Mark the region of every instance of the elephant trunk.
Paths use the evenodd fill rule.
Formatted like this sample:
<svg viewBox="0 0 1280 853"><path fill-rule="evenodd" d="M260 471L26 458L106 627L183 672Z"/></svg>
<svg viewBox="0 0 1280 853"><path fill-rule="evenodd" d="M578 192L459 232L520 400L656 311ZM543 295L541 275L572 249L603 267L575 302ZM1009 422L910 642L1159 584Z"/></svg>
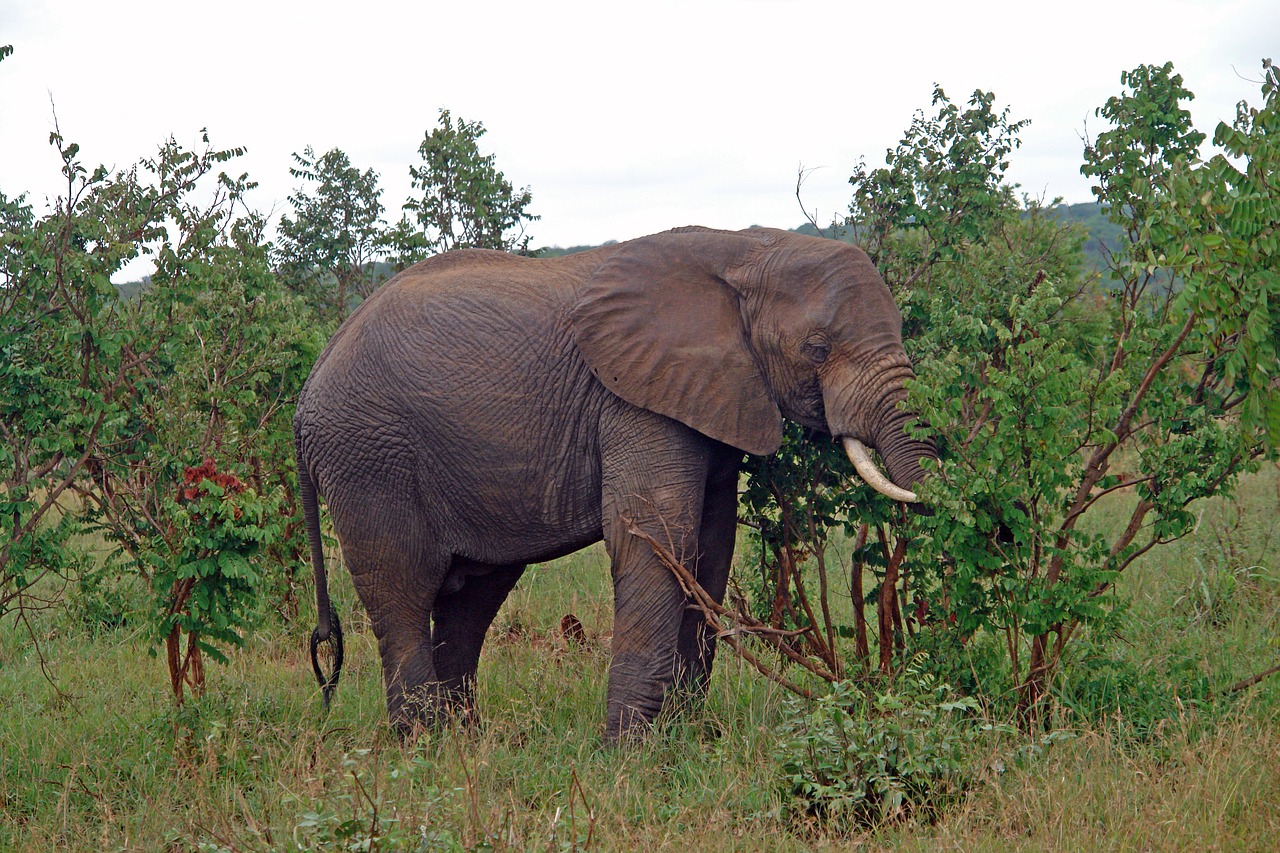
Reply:
<svg viewBox="0 0 1280 853"><path fill-rule="evenodd" d="M907 395L905 383L915 376L904 353L891 353L869 360L873 368L844 372L824 387L824 402L830 431L842 444L859 475L876 490L896 501L914 502L918 499L912 488L926 473L920 462L926 458L937 458L933 441L914 438L905 429L918 418L915 414L900 408ZM872 461L866 445L874 446L887 469L887 478Z"/></svg>
<svg viewBox="0 0 1280 853"><path fill-rule="evenodd" d="M920 463L925 459L937 459L936 450L932 440L913 437L907 430L907 426L918 419L913 413L894 410L885 417L876 432L875 445L887 469L891 482L909 493L911 488L923 479L926 472ZM897 497L894 499L914 501L914 493L911 497Z"/></svg>

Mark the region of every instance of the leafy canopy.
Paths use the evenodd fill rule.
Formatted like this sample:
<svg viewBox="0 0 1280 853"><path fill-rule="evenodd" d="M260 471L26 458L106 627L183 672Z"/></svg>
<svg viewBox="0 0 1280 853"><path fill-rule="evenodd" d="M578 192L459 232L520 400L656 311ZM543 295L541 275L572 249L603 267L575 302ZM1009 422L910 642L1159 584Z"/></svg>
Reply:
<svg viewBox="0 0 1280 853"><path fill-rule="evenodd" d="M275 253L278 272L287 285L305 295L320 312L339 320L347 315L352 297L366 298L378 282L372 266L385 246L386 232L377 173L370 168L362 172L351 164L347 154L336 148L318 156L309 145L302 154L294 153L290 174L307 182L310 188L300 188L288 197L295 214L282 216L279 225L280 241Z"/></svg>
<svg viewBox="0 0 1280 853"><path fill-rule="evenodd" d="M441 109L436 127L427 132L419 149L422 165L409 167L413 189L421 194L410 198L404 204L405 215L393 231L392 238L402 266L429 255L460 248L480 248L527 252L529 239L525 232L525 224L540 218L525 211L533 199L529 187L517 190L495 166L495 154L481 154L478 142L487 131L481 122L453 118L448 110Z"/></svg>
<svg viewBox="0 0 1280 853"><path fill-rule="evenodd" d="M942 633L966 643L994 639L1006 652L1007 669L982 676L989 695L1015 695L1024 714L1039 717L1068 644L1088 626L1106 627L1122 616L1123 604L1112 592L1115 579L1141 555L1192 530L1196 500L1233 493L1238 476L1276 453L1280 282L1276 232L1280 212L1276 70L1265 61L1261 107L1240 106L1233 124L1220 123L1213 137L1222 151L1203 161L1198 152L1203 139L1183 105L1191 96L1170 66L1142 66L1122 76L1125 90L1097 111L1110 126L1087 146L1083 171L1098 180L1095 192L1121 236L1102 280L1082 270L1081 233L1029 199L1019 203L1004 178L1022 123L995 109L992 95L976 91L964 109L935 88L933 113L919 113L882 168L857 167L849 224L866 245L902 308L907 346L918 373L906 404L928 422L942 455L937 473L920 486L933 513L901 515L864 489L840 486L845 464L827 443L807 443L799 430L790 431L777 458L749 461L744 513L760 529L758 611L780 628L802 630L796 641L839 676L834 638L852 635L857 666L867 673L872 652L860 606L851 625L833 624L827 600L826 524L844 521L854 543L849 583L856 602L876 605L881 672L888 673L910 646Z"/></svg>

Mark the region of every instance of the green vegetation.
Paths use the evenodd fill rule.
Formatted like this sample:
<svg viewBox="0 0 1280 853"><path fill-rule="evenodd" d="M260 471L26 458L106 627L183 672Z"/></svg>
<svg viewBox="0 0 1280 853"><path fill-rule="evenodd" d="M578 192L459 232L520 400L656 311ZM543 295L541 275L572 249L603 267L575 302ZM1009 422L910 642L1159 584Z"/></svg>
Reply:
<svg viewBox="0 0 1280 853"><path fill-rule="evenodd" d="M812 709L793 706L780 731L781 772L787 783L788 810L843 832L909 818L931 824L973 786L975 744L985 734L999 731L970 714L979 707L976 698L959 696L916 665L928 663L923 656L907 666L897 685L875 696L860 695L846 682L838 682L830 693L815 700Z"/></svg>
<svg viewBox="0 0 1280 853"><path fill-rule="evenodd" d="M385 276L375 263L387 243L377 173L370 169L361 172L350 164L347 154L335 148L318 157L309 145L302 154L292 154L296 165L290 173L314 186L310 193L300 189L288 198L296 214L282 216L279 225L280 238L275 257L278 273L287 286L306 295L314 310L338 323L351 311L351 301L365 299Z"/></svg>
<svg viewBox="0 0 1280 853"><path fill-rule="evenodd" d="M259 608L258 594L274 586L289 596L304 544L290 508L296 503L289 407L322 343L269 268L259 217L238 213L249 181L214 171L240 155L239 149L188 151L170 140L150 159L114 176L81 165L78 148L54 132L51 141L62 157L67 190L55 209L37 221L21 200L5 204L3 315L0 420L6 446L0 458L0 515L9 520L0 539L0 616L11 611L25 622L31 607L56 606L63 586L91 577L133 575L151 589L150 632L166 647L175 698L182 702L185 683L203 689L203 653L223 660L224 648L241 643ZM140 252L153 255L157 269L137 299L122 298L109 277ZM73 538L86 530L101 532L103 566L96 568Z"/></svg>
<svg viewBox="0 0 1280 853"><path fill-rule="evenodd" d="M156 155L118 174L83 166L79 149L54 132L66 193L47 211L0 196L0 849L153 850L806 849L864 843L909 848L1268 848L1280 826L1280 678L1275 678L1280 620L1280 520L1278 303L1280 80L1264 62L1263 101L1216 128L1208 160L1182 103L1191 95L1169 65L1134 68L1098 115L1108 124L1084 155L1106 225L1084 210L1022 202L1003 178L1022 126L982 91L960 106L939 88L882 167L855 169L849 222L896 294L918 376L909 403L928 417L943 459L925 490L934 511L916 516L850 482L844 456L791 427L777 457L751 460L744 481L739 567L725 620L775 682L723 652L704 707L673 709L642 747L599 749L611 613L607 561L600 547L528 571L495 622L478 677L482 724L399 743L386 725L376 642L345 572L331 572L336 607L349 625L344 689L327 717L305 655L314 617L292 465L291 403L327 335L393 265L458 245L528 250L529 190L516 191L477 144L484 126L442 114L423 140L405 217L385 227L376 173L356 169L341 150L294 155L299 187L273 247L243 198L252 181L229 172L241 151L162 144ZM155 259L155 274L127 291L110 279L142 253ZM1082 219L1109 247L1091 261Z"/></svg>
<svg viewBox="0 0 1280 853"><path fill-rule="evenodd" d="M525 211L533 199L529 187L517 190L495 166L495 156L481 154L477 141L487 132L482 122L453 119L448 110L441 109L437 127L427 133L418 150L423 165L409 167L413 188L422 196L409 198L404 205L405 215L388 236L400 268L430 255L459 248L480 248L528 253L530 239L525 233L525 224L540 218Z"/></svg>
<svg viewBox="0 0 1280 853"><path fill-rule="evenodd" d="M1049 723L1057 708L1050 689L1080 632L1122 623L1124 600L1110 594L1118 578L1142 554L1180 539L1196 526L1195 501L1233 493L1238 477L1274 457L1280 434L1280 387L1275 382L1280 323L1268 310L1280 292L1276 273L1280 201L1269 166L1280 154L1271 130L1280 119L1280 81L1267 63L1263 108L1247 110L1216 133L1238 159L1198 159L1199 135L1181 104L1190 96L1170 67L1142 67L1122 77L1129 88L1098 111L1111 125L1086 150L1084 172L1100 179L1096 193L1121 236L1104 281L1081 272L1081 233L1028 202L1020 206L1003 178L1022 124L995 110L990 93L976 92L964 108L935 88L933 115L919 113L883 168L855 170L851 221L903 310L906 342L918 375L907 404L922 414L940 443L941 467L922 488L933 513L905 516L866 489L839 488L835 477L846 469L836 448L804 442L799 430L789 432L781 454L749 462L744 511L761 532L762 578L771 627L802 632L793 645L821 663L810 671L834 682L846 678L835 638L852 636L854 672L870 673L872 653L867 623L856 610L851 623L833 619L827 601L829 532L841 522L854 540L854 595L876 605L878 671L889 678L916 639L941 631L953 642L998 643L1007 659L976 674L972 686L996 703L1011 698L1022 723ZM812 560L819 587L813 592L797 565ZM1107 497L1122 491L1138 498L1122 509Z"/></svg>
<svg viewBox="0 0 1280 853"><path fill-rule="evenodd" d="M327 718L305 656L314 613L308 602L289 626L266 621L180 712L164 699L165 664L146 656L147 639L131 628L85 630L74 609L38 618L39 651L6 626L0 645L0 849L259 850L322 849L341 841L353 849L376 835L379 850L548 849L799 850L864 843L918 849L1185 849L1212 841L1226 849L1267 849L1280 824L1280 679L1232 694L1229 688L1273 663L1280 629L1280 579L1273 555L1280 536L1280 473L1270 469L1244 478L1238 499L1206 502L1196 534L1139 560L1121 580L1119 592L1134 602L1123 626L1089 635L1057 689L1070 706L1051 740L980 730L987 718L966 710L943 711L960 731L913 725L910 715L857 712L848 721L942 740L926 758L938 767L956 744L968 778L946 777L966 794L940 813L838 835L795 802L782 767L800 753L786 729L812 712L729 654L721 656L705 709L667 721L648 744L633 752L601 752L599 745L611 610L607 561L601 548L532 569L499 616L480 667L481 728L440 733L402 748L387 728L376 645L345 572L332 572L337 606L350 622L343 688ZM957 672L981 667L994 658L979 643L954 644L931 653L931 668L949 655ZM560 620L571 612L584 623L587 641L573 642L559 635ZM1213 615L1194 599L1205 581L1215 593ZM868 703L914 690L909 683L872 692ZM860 745L858 756L875 760L880 751ZM908 771L929 778L928 763Z"/></svg>

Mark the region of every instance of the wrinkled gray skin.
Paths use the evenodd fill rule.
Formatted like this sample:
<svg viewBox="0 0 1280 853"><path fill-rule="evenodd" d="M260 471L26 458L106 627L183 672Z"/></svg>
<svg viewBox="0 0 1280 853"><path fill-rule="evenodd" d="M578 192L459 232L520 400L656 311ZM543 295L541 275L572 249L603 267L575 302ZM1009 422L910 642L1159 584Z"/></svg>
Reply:
<svg viewBox="0 0 1280 853"><path fill-rule="evenodd" d="M299 469L316 567L322 641L331 627L313 486L326 498L346 562L378 638L391 721L402 733L472 706L477 662L486 630L527 564L552 560L604 538L612 564L615 610L605 738L611 742L644 734L675 685L704 688L715 646L671 574L628 528L632 524L667 543L718 601L724 595L734 543L738 471L744 453L769 454L779 448L782 416L836 437L851 436L878 450L894 483L911 488L934 449L903 432L912 415L899 409L912 370L901 343L901 318L879 275L861 250L840 243L764 229L728 233L691 227L557 259L537 260L478 250L454 252L419 263L385 284L344 323L316 364L299 400L295 423Z"/></svg>

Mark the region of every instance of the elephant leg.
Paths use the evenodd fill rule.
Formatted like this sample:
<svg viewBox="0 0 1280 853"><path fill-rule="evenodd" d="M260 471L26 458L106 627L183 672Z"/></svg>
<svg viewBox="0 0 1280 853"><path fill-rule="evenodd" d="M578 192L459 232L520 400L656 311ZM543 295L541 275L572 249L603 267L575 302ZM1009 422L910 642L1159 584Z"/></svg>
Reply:
<svg viewBox="0 0 1280 853"><path fill-rule="evenodd" d="M420 522L418 510L409 503L379 496L365 503L378 509L376 513L353 521L349 512L333 513L345 560L358 593L369 615L379 645L389 718L401 737L411 735L417 728L437 726L447 714L447 702L435 668L431 632L431 611L450 562L450 554L432 549L433 538Z"/></svg>
<svg viewBox="0 0 1280 853"><path fill-rule="evenodd" d="M742 456L741 452L726 445L720 445L711 463L703 502L695 577L718 604L723 602L736 541L739 469ZM717 642L701 610L691 606L685 609L679 634L676 662L676 683L679 690L691 698L699 699L706 694Z"/></svg>
<svg viewBox="0 0 1280 853"><path fill-rule="evenodd" d="M489 627L506 598L524 572L525 565L490 566L455 557L443 591L437 596L432 614L435 673L449 695L452 705L469 717L474 711L475 678L482 645ZM452 589L451 578L456 578L456 589Z"/></svg>
<svg viewBox="0 0 1280 853"><path fill-rule="evenodd" d="M603 534L612 564L615 612L605 737L607 742L636 740L658 715L675 675L676 648L687 599L673 574L659 560L652 545L631 531L641 529L688 567L693 566L698 544L698 530L708 462L707 439L678 423L648 412L621 422L602 444L603 478Z"/></svg>

